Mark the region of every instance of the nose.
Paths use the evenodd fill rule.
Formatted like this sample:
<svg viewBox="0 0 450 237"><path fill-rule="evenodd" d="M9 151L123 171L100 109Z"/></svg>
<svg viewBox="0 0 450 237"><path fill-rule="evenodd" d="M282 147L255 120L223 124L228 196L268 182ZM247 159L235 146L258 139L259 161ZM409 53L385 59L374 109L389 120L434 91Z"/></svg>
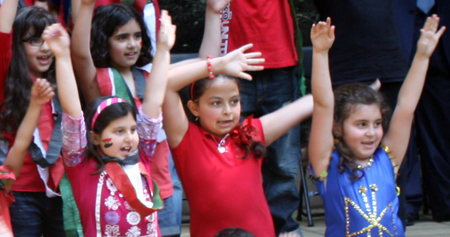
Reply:
<svg viewBox="0 0 450 237"><path fill-rule="evenodd" d="M224 103L223 114L226 115L227 115L231 113L231 106L230 105L226 103L225 105Z"/></svg>
<svg viewBox="0 0 450 237"><path fill-rule="evenodd" d="M366 136L373 136L375 132L374 131L374 127L373 126L369 126L366 132Z"/></svg>
<svg viewBox="0 0 450 237"><path fill-rule="evenodd" d="M49 48L48 44L44 41L42 45L40 46L40 50L44 51L48 51L49 49Z"/></svg>
<svg viewBox="0 0 450 237"><path fill-rule="evenodd" d="M131 37L129 41L128 42L128 47L131 48L137 47L139 42L137 41L139 40L137 40L132 37Z"/></svg>

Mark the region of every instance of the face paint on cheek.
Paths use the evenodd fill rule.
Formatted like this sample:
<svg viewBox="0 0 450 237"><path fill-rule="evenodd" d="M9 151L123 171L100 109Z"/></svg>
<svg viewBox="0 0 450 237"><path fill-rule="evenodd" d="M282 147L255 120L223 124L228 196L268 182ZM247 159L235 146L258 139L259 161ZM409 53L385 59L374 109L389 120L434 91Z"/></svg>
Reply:
<svg viewBox="0 0 450 237"><path fill-rule="evenodd" d="M108 148L112 146L114 144L111 142L112 138L106 138L108 139L103 139L102 141L104 145L105 148Z"/></svg>

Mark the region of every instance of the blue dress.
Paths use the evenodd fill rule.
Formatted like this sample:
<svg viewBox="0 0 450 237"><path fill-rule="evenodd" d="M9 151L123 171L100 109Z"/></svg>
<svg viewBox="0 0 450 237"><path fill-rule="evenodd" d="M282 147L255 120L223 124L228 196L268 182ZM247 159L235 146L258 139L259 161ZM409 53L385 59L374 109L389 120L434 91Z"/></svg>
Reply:
<svg viewBox="0 0 450 237"><path fill-rule="evenodd" d="M365 175L360 179L352 182L349 178L353 173L347 169L342 174L338 170L339 154L337 150L332 151L326 182L320 181L316 181L316 185L324 203L326 227L327 227L325 236L395 236L404 237L404 232L402 223L397 215L399 202L397 196L393 166L387 153L380 147L375 152L372 164L365 168Z"/></svg>

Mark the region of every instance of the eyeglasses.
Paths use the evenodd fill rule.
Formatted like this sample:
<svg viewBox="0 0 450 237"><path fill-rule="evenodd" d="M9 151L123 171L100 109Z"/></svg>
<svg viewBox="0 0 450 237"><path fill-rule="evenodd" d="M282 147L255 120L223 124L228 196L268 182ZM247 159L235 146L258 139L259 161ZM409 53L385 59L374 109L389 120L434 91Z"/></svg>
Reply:
<svg viewBox="0 0 450 237"><path fill-rule="evenodd" d="M38 47L42 46L44 43L45 42L44 39L35 37L31 37L22 41L24 42L28 42L31 46Z"/></svg>

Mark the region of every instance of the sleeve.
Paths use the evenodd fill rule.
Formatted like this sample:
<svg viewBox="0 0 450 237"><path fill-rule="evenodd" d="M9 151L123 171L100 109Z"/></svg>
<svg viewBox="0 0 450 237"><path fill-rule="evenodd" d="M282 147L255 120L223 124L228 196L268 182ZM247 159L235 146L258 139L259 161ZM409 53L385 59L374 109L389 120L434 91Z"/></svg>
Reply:
<svg viewBox="0 0 450 237"><path fill-rule="evenodd" d="M144 156L146 160L143 162L151 162L151 157L153 156L156 144L157 144L158 133L162 126L162 114L160 114L158 118L154 119L149 117L142 112L142 108L140 106L139 113L137 116L137 129L139 136L140 140L139 145L139 151L142 152Z"/></svg>
<svg viewBox="0 0 450 237"><path fill-rule="evenodd" d="M64 164L68 167L72 167L78 165L83 159L85 155L85 151L87 143L86 136L86 131L84 117L82 116L79 118L74 118L67 114L63 113L62 121L61 125L63 141L63 146L62 148Z"/></svg>

